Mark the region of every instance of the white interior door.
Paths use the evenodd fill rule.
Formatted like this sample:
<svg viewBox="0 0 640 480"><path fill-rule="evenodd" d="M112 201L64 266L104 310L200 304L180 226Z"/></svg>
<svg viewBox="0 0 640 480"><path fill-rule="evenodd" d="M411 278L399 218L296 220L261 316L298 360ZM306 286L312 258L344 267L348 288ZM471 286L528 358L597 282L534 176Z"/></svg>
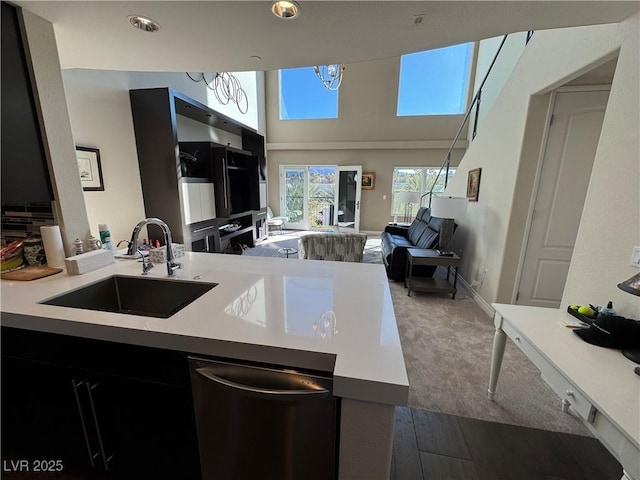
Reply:
<svg viewBox="0 0 640 480"><path fill-rule="evenodd" d="M361 184L362 166L338 166L338 186L336 194L336 202L337 208L335 211L334 225L338 225L342 231L359 233L361 196Z"/></svg>
<svg viewBox="0 0 640 480"><path fill-rule="evenodd" d="M553 109L552 121L548 131L546 148L540 173L527 245L516 300L516 304L556 308L560 305L580 221L609 93L608 91L557 92Z"/></svg>

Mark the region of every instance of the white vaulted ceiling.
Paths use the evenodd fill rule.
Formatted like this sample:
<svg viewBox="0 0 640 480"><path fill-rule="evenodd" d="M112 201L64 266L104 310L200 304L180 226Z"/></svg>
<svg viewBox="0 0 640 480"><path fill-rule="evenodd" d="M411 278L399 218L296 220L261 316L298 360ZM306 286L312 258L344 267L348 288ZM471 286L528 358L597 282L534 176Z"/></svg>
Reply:
<svg viewBox="0 0 640 480"><path fill-rule="evenodd" d="M512 32L604 23L619 22L640 8L640 2L511 1L507 2L462 1L299 1L303 13L295 20L280 20L271 13L269 0L257 1L142 1L136 2L114 1L17 1L16 4L52 22L55 29L62 67L143 71L253 71L339 62L352 62L382 58L481 39ZM154 34L137 31L128 24L127 17L132 14L146 15L160 23L161 30ZM418 26L413 25L416 15L424 15L424 21Z"/></svg>

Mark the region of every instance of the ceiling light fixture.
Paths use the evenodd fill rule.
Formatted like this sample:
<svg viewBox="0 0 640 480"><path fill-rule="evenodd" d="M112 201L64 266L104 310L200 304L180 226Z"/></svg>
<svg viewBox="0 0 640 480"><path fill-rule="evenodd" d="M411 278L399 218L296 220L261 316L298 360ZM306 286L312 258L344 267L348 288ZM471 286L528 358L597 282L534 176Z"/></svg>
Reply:
<svg viewBox="0 0 640 480"><path fill-rule="evenodd" d="M301 9L300 5L296 1L290 0L277 0L272 3L271 10L274 15L279 18L283 19L288 20L296 18L300 15Z"/></svg>
<svg viewBox="0 0 640 480"><path fill-rule="evenodd" d="M337 90L340 86L345 68L344 64L329 64L331 65L314 66L314 71L326 89L331 90Z"/></svg>
<svg viewBox="0 0 640 480"><path fill-rule="evenodd" d="M223 105L227 105L230 101L236 104L239 111L243 114L247 113L249 106L248 98L246 93L243 89L238 78L233 73L227 72L219 72L213 73L211 80L207 80L204 72L200 72L194 77L189 72L185 72L189 79L195 82L204 82L207 87L214 92L216 99Z"/></svg>
<svg viewBox="0 0 640 480"><path fill-rule="evenodd" d="M127 17L131 25L136 28L142 31L152 33L159 31L160 27L160 24L150 18L138 15L131 15Z"/></svg>

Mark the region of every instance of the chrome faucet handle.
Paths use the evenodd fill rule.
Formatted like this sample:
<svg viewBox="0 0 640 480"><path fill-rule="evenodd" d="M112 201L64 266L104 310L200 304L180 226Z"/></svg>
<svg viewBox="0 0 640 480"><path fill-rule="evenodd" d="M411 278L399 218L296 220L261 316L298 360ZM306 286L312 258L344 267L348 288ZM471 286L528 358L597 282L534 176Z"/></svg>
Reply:
<svg viewBox="0 0 640 480"><path fill-rule="evenodd" d="M149 272L154 266L154 264L148 261L145 263L143 259L143 270L142 275L147 275Z"/></svg>
<svg viewBox="0 0 640 480"><path fill-rule="evenodd" d="M175 272L174 271L181 268L182 264L178 262L170 261L172 262L168 262L168 266L169 272L170 270L169 276L173 276Z"/></svg>
<svg viewBox="0 0 640 480"><path fill-rule="evenodd" d="M149 259L149 258L144 255L145 250L141 248L137 248L138 253L141 255L142 261L142 266L143 270L142 275L147 275L149 272L154 266L154 265Z"/></svg>

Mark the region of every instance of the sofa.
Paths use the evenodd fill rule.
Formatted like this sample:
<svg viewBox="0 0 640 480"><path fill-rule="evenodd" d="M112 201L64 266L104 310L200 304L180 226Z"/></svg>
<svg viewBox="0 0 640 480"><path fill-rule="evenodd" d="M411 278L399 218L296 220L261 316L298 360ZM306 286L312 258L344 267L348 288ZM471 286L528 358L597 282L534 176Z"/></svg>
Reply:
<svg viewBox="0 0 640 480"><path fill-rule="evenodd" d="M416 217L409 227L391 225L387 226L381 236L381 246L382 258L389 278L398 281L403 281L406 274L406 249L411 248L432 249L437 248L440 230L443 219L431 216L429 207L421 207L418 211ZM417 276L432 276L435 271L436 266L415 266L412 273Z"/></svg>
<svg viewBox="0 0 640 480"><path fill-rule="evenodd" d="M353 233L328 233L316 233L304 235L299 239L299 258L304 259L327 260L353 262L362 262L367 236L363 234Z"/></svg>

